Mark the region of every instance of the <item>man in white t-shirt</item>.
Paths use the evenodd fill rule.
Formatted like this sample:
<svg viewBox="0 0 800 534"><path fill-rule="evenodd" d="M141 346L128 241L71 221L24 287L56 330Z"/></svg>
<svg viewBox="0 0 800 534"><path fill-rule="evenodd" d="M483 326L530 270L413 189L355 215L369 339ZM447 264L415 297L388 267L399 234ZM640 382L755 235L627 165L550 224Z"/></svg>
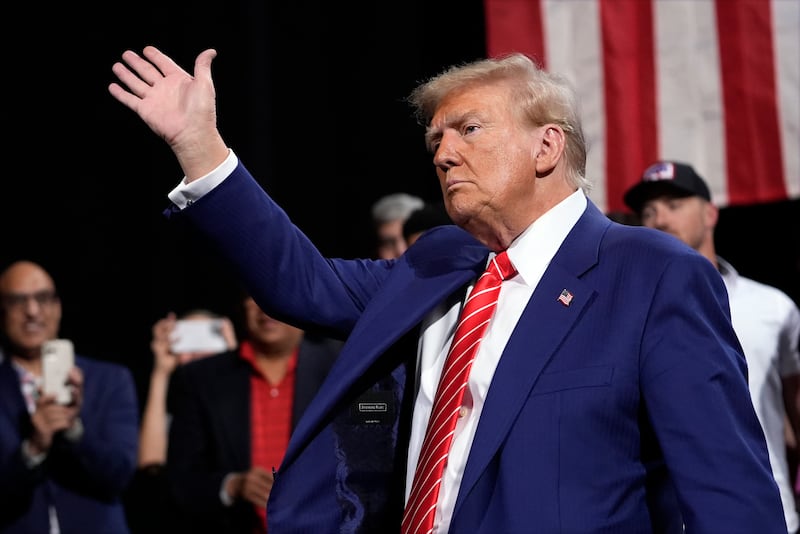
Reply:
<svg viewBox="0 0 800 534"><path fill-rule="evenodd" d="M800 389L800 310L790 297L777 288L740 276L730 264L715 254L714 230L718 220L718 207L713 204L708 186L690 165L678 162L662 161L653 164L644 171L641 181L629 189L624 196L625 203L638 214L643 225L672 234L705 256L717 267L723 278L728 292L733 326L742 346L748 365L748 379L752 401L766 437L773 474L780 490L788 532L795 533L800 525L788 464L785 425L787 419L795 435L800 431L800 412L798 408Z"/></svg>

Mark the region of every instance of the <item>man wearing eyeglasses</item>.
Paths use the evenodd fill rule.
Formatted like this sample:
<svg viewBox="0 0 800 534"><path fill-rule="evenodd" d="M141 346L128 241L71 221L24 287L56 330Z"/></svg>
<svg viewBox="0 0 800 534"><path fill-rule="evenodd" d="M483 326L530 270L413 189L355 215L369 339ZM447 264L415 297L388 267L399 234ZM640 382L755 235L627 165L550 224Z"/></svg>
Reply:
<svg viewBox="0 0 800 534"><path fill-rule="evenodd" d="M133 376L126 367L77 355L67 378L71 401L60 405L55 395L42 393L42 348L44 343L58 337L63 307L52 278L39 264L28 261L17 261L0 273L0 330L2 345L0 356L0 533L27 533L60 534L83 533L123 534L129 533L120 497L135 471L137 446L138 407Z"/></svg>

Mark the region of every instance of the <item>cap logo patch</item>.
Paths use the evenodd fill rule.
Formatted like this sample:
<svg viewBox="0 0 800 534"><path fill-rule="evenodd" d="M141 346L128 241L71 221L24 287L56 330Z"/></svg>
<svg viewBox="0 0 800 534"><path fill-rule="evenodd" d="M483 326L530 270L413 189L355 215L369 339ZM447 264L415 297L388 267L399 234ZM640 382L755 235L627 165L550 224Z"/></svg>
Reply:
<svg viewBox="0 0 800 534"><path fill-rule="evenodd" d="M642 176L642 181L650 181L671 180L675 178L675 169L673 164L668 162L660 162L652 165L645 170Z"/></svg>

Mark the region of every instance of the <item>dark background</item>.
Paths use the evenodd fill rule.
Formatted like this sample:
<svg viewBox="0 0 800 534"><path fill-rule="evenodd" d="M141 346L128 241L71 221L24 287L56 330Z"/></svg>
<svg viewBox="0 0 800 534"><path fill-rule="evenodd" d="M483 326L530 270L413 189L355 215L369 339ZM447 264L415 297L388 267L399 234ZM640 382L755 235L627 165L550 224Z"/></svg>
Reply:
<svg viewBox="0 0 800 534"><path fill-rule="evenodd" d="M168 148L130 111L108 95L107 86L114 78L110 68L125 49L155 44L191 72L195 55L209 46L219 51L211 69L217 89L219 125L223 135L253 174L327 256L369 256L373 242L368 208L383 194L402 190L436 202L440 195L431 160L424 148L422 127L414 123L404 99L418 82L454 63L475 59L486 54L481 0L423 0L361 3L228 1L202 11L192 2L149 2L47 7L30 3L6 15L6 26L19 36L4 46L6 163L0 188L3 237L0 241L0 267L23 256L41 262L54 276L64 304L62 335L74 340L77 352L130 365L142 382L151 364L150 325L168 312L204 307L232 314L236 283L187 231L166 224L161 212L167 205L166 194L183 176ZM743 274L780 287L800 303L800 201L723 209L718 230L718 251Z"/></svg>

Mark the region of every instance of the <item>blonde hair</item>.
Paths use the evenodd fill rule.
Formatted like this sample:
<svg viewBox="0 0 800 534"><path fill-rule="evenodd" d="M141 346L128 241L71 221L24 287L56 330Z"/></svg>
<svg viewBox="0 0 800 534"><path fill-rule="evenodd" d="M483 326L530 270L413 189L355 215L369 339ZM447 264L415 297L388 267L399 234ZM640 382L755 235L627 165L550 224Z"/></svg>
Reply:
<svg viewBox="0 0 800 534"><path fill-rule="evenodd" d="M507 84L511 89L511 98L522 124L537 127L547 124L555 124L562 128L566 136L566 174L572 185L588 192L592 185L585 177L587 148L580 119L577 98L573 87L563 76L545 71L529 57L521 53L512 53L501 57L483 59L450 67L416 87L410 94L407 100L413 108L417 121L427 127L433 116L443 100L452 93L476 86L496 84Z"/></svg>

